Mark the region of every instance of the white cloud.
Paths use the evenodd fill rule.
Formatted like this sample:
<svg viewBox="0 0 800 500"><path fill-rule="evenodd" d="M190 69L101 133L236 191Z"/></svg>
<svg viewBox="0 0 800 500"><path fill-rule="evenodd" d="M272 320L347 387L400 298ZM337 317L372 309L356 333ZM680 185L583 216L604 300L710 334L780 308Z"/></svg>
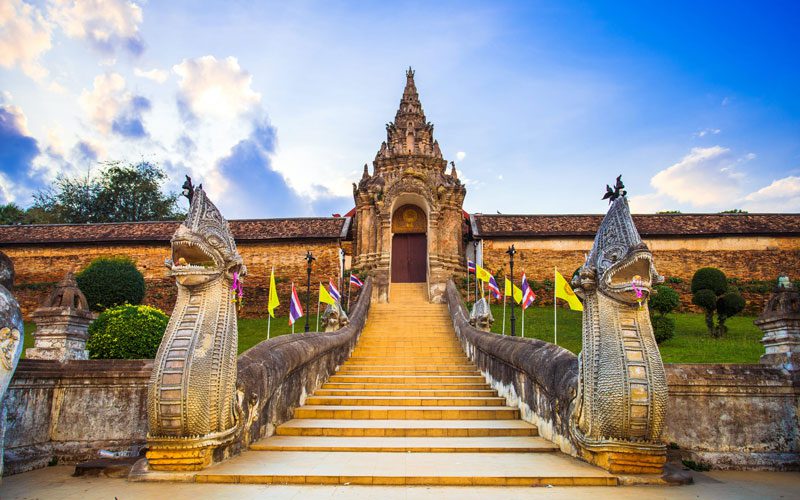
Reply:
<svg viewBox="0 0 800 500"><path fill-rule="evenodd" d="M48 75L48 71L38 62L38 57L52 48L51 27L38 9L19 0L5 0L0 3L0 65L9 68L19 66L26 75L38 82Z"/></svg>
<svg viewBox="0 0 800 500"><path fill-rule="evenodd" d="M695 133L695 137L699 137L700 138L704 137L708 135L718 135L721 131L721 129L715 128L706 128Z"/></svg>
<svg viewBox="0 0 800 500"><path fill-rule="evenodd" d="M125 91L125 79L117 73L96 75L93 84L92 92L84 89L79 99L81 105L98 131L105 135L109 134L114 118L118 115L126 100L130 98Z"/></svg>
<svg viewBox="0 0 800 500"><path fill-rule="evenodd" d="M259 105L262 96L251 88L252 76L240 68L238 61L235 57L229 57L218 61L214 56L208 55L199 58L183 60L180 64L173 66L173 70L179 77L179 102L192 117L204 119L224 119L231 120L239 117Z"/></svg>
<svg viewBox="0 0 800 500"><path fill-rule="evenodd" d="M3 110L9 113L13 117L13 121L12 126L21 134L25 136L31 136L30 130L28 129L27 118L22 109L18 106L9 104L2 107Z"/></svg>
<svg viewBox="0 0 800 500"><path fill-rule="evenodd" d="M750 211L771 212L787 212L800 211L800 177L796 176L788 176L774 181L769 185L749 194L745 198L745 208Z"/></svg>
<svg viewBox="0 0 800 500"><path fill-rule="evenodd" d="M466 156L466 153L462 151L458 151L456 154L456 161L463 161Z"/></svg>
<svg viewBox="0 0 800 500"><path fill-rule="evenodd" d="M143 70L139 68L135 68L133 73L137 76L154 81L158 83L164 83L167 79L169 77L169 73L167 71L155 68L148 70Z"/></svg>
<svg viewBox="0 0 800 500"><path fill-rule="evenodd" d="M52 18L63 30L68 37L87 40L96 48L106 52L113 52L118 47L134 54L141 53L143 46L139 31L139 26L143 21L142 9L136 4L129 1L117 0L49 0L49 13Z"/></svg>
<svg viewBox="0 0 800 500"><path fill-rule="evenodd" d="M736 199L740 196L740 182L741 174L737 173L735 169L736 165L742 161L733 156L729 149L719 146L704 148L693 148L689 154L673 165L657 173L651 180L651 185L658 194L671 198L678 202L700 207L711 207L729 204L731 200Z"/></svg>

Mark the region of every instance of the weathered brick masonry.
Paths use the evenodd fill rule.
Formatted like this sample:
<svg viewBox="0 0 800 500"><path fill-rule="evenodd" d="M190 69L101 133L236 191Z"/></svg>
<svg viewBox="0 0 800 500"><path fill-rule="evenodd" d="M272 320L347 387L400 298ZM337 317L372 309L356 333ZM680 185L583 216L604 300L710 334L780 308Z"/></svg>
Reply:
<svg viewBox="0 0 800 500"><path fill-rule="evenodd" d="M739 279L750 313L759 313L772 288L766 284L785 272L795 280L800 266L800 214L765 214L725 215L706 214L702 215L634 215L637 226L654 255L657 268L681 294L684 308L690 305L689 282L696 269L706 266L719 267L731 278ZM26 315L32 312L67 271L82 269L95 258L102 256L125 256L134 259L145 276L147 286L146 303L170 312L174 303L175 285L167 276L163 262L170 252L169 240L178 223L174 222L36 226L0 226L0 248L13 259L17 275L16 295ZM348 218L301 218L230 221L239 249L249 270L245 285L244 317L264 317L270 268L275 266L281 300L287 303L291 280L304 287L306 281L305 253L308 249L317 257L312 275L312 284L337 276L339 247L344 248L349 256L352 251L352 229ZM552 280L554 265L567 277L583 262L601 218L597 215L527 216L472 215L468 238L482 239L484 266L498 276L504 275L507 264L506 248L514 242L517 249L515 272L517 279L523 272L541 285L545 279ZM537 290L539 304L551 303L550 291Z"/></svg>
<svg viewBox="0 0 800 500"><path fill-rule="evenodd" d="M53 285L69 270L79 271L98 257L120 256L132 258L146 278L145 303L169 312L174 304L176 288L173 280L167 278L164 260L170 257L169 239L178 223L170 223L158 233L153 230L159 223L154 223L145 231L141 231L143 224L43 226L27 226L30 232L24 233L25 226L0 227L0 247L14 262L16 273L15 295L27 317L49 293ZM241 223L255 221L232 221L231 226L237 238L237 245L248 269L248 274L245 280L243 317L265 316L270 270L274 265L279 293L282 303L287 303L292 279L305 290L306 278L306 251L310 250L315 257L312 274L312 285L338 276L338 253L342 232L345 228L346 219L295 219L281 220L281 224L265 224L260 233L252 227L243 228ZM127 226L128 232L120 232L115 239L101 233L102 226ZM69 238L63 236L64 229L70 231L77 227L84 232ZM157 241L129 241L144 238ZM302 222L296 227L290 227L297 221Z"/></svg>
<svg viewBox="0 0 800 500"><path fill-rule="evenodd" d="M800 216L790 214L724 215L642 215L634 216L639 231L653 254L658 272L669 279L668 285L680 292L684 308L690 306L690 280L697 269L708 266L720 268L730 278L737 279L748 302L748 312L758 313L762 310L773 286L759 286L758 282L773 282L781 274L787 274L793 279L798 279L796 271L800 266ZM504 253L512 243L516 245L515 272L517 279L524 271L529 279L537 281L552 280L554 266L568 278L583 262L593 243L594 219L600 216L473 216L472 226L476 235L483 238L483 260L486 268L501 276L508 270L508 256ZM552 303L551 291L540 295L541 303Z"/></svg>

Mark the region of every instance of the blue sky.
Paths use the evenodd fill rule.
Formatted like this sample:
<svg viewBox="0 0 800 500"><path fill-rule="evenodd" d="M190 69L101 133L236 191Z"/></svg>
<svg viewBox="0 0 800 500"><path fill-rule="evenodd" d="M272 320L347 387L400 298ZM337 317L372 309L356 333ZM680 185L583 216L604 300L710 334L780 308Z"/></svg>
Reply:
<svg viewBox="0 0 800 500"><path fill-rule="evenodd" d="M800 212L800 9L795 2L274 2L132 2L124 1L10 0L0 3L0 201L29 205L31 194L60 174L83 175L108 160L155 161L166 169L176 190L187 172L197 179L229 218L329 215L352 208L351 182L358 180L364 163L371 163L400 101L406 68L413 65L422 102L446 158L455 161L468 190L464 208L473 213L601 213L604 185L623 173L635 213L672 209L688 212L714 212L738 207L754 212Z"/></svg>

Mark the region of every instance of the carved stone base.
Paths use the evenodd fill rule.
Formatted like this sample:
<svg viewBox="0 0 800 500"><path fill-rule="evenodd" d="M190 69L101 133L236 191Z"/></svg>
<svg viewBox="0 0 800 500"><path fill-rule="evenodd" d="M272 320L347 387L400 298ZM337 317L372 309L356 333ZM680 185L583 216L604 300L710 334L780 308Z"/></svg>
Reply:
<svg viewBox="0 0 800 500"><path fill-rule="evenodd" d="M619 474L662 474L664 465L666 461L666 450L652 453L632 450L631 452L615 451L600 451L596 452L584 451L584 458L591 463L607 470L612 473Z"/></svg>
<svg viewBox="0 0 800 500"><path fill-rule="evenodd" d="M149 465L149 469L159 471L196 471L201 470L211 465L213 452L215 446L206 446L208 447L186 449L184 450L151 448L147 451L146 456Z"/></svg>

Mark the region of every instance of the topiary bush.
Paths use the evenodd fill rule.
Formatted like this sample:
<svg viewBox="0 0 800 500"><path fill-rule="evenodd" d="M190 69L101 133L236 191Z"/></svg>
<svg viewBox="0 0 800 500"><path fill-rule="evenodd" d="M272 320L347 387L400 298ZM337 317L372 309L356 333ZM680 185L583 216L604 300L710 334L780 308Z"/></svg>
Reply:
<svg viewBox="0 0 800 500"><path fill-rule="evenodd" d="M653 292L650 296L649 301L649 306L652 311L656 311L662 316L671 313L680 303L680 298L678 293L670 287L665 285L661 285L654 287Z"/></svg>
<svg viewBox="0 0 800 500"><path fill-rule="evenodd" d="M675 332L675 323L673 319L663 315L652 317L652 324L656 341L659 344L672 338Z"/></svg>
<svg viewBox="0 0 800 500"><path fill-rule="evenodd" d="M92 359L154 359L170 318L159 309L142 305L126 305L111 307L101 313L97 319L91 323L88 333L87 348Z"/></svg>
<svg viewBox="0 0 800 500"><path fill-rule="evenodd" d="M691 283L691 290L693 294L700 290L707 289L711 290L718 296L726 292L727 291L728 283L726 276L722 271L716 268L706 267L698 270L693 277Z"/></svg>
<svg viewBox="0 0 800 500"><path fill-rule="evenodd" d="M713 338L721 338L727 331L725 321L730 317L742 311L745 306L745 301L738 291L734 290L728 291L728 281L724 273L719 269L707 267L697 271L692 279L691 288L693 294L692 303L702 308L705 312L707 329ZM714 317L716 311L716 323Z"/></svg>
<svg viewBox="0 0 800 500"><path fill-rule="evenodd" d="M111 307L123 304L140 304L144 298L145 290L145 284L143 275L136 267L135 263L131 259L115 257L117 258L99 258L94 260L82 271L75 277L79 288L85 295L91 309L99 312Z"/></svg>
<svg viewBox="0 0 800 500"><path fill-rule="evenodd" d="M654 288L648 302L650 308L652 324L655 338L658 344L670 339L674 336L675 330L675 323L673 319L666 316L676 308L680 302L680 298L678 293L670 287L665 285L659 285Z"/></svg>

